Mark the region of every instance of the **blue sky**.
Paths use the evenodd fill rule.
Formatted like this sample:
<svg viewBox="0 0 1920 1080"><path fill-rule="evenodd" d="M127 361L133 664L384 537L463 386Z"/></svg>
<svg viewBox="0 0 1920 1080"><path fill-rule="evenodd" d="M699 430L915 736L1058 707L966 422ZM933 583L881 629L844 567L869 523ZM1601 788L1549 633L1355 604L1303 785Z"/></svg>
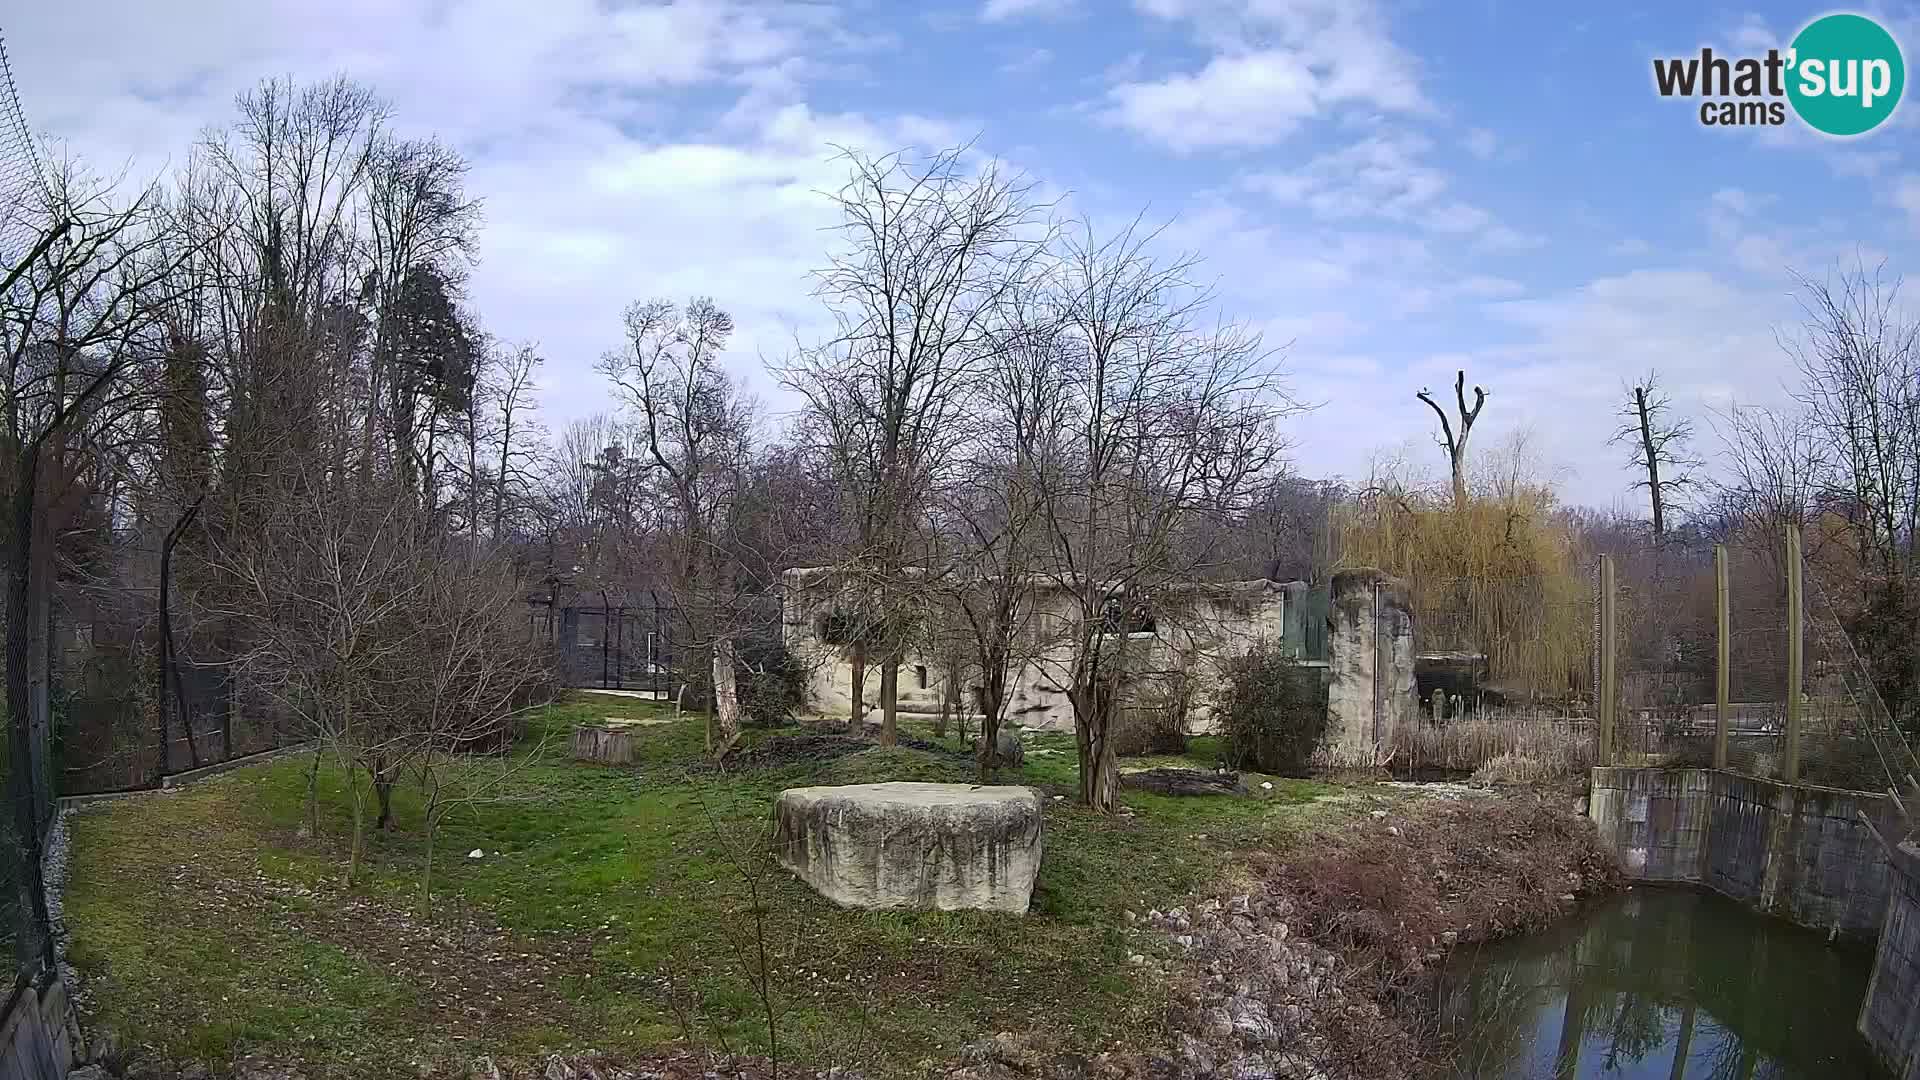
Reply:
<svg viewBox="0 0 1920 1080"><path fill-rule="evenodd" d="M471 292L491 331L543 345L550 425L609 406L590 364L617 341L619 309L634 297L710 294L738 315L737 366L777 413L787 402L758 367L826 328L806 275L824 256L833 143L878 150L965 141L1027 172L1072 209L1114 226L1140 212L1167 224L1165 243L1201 254L1225 312L1262 328L1285 352L1296 390L1323 406L1289 426L1302 472L1362 478L1378 455L1400 453L1434 468L1430 416L1412 395L1463 367L1492 393L1476 442L1489 453L1521 436L1575 502L1633 505L1619 451L1606 445L1622 381L1656 366L1712 451L1710 408L1782 401L1790 368L1775 339L1796 321L1788 269L1819 275L1855 257L1912 270L1920 221L1920 111L1909 105L1873 134L1840 142L1799 127L1718 130L1701 127L1693 104L1655 96L1650 60L1710 46L1739 54L1781 44L1825 7L1348 2L1337 0L973 0L937 4L549 3L371 0L315 5L212 0L175 11L153 4L39 5L1 19L31 121L100 165L153 176L180 162L202 126L228 120L232 95L263 76L352 74L394 100L399 127L440 134L469 155L488 222ZM1920 41L1913 8L1866 7L1905 44Z"/></svg>

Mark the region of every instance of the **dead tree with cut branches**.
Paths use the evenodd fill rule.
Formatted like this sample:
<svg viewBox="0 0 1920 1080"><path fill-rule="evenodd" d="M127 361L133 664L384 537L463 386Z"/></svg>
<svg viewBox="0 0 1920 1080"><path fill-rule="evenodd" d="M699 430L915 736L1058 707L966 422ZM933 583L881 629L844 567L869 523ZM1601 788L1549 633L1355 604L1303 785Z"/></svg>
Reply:
<svg viewBox="0 0 1920 1080"><path fill-rule="evenodd" d="M1479 417L1488 394L1481 386L1474 386L1474 402L1470 409L1466 402L1464 369L1457 372L1455 387L1458 422L1457 434L1446 412L1436 400L1429 389L1423 388L1415 395L1433 410L1438 419L1441 431L1438 441L1447 456L1450 471L1454 506L1458 509L1465 507L1468 496L1466 476L1466 456L1471 429Z"/></svg>

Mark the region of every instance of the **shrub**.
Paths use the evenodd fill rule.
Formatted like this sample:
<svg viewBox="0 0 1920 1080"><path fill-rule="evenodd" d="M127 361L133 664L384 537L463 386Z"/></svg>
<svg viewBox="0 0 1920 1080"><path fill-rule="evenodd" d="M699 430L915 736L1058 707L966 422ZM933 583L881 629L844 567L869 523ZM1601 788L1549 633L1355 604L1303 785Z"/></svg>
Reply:
<svg viewBox="0 0 1920 1080"><path fill-rule="evenodd" d="M1113 734L1115 753L1120 756L1138 756L1154 754L1183 754L1186 749L1186 726L1193 698L1193 678L1188 670L1176 670L1157 675L1146 681L1137 693L1134 704L1121 710Z"/></svg>
<svg viewBox="0 0 1920 1080"><path fill-rule="evenodd" d="M809 669L805 662L776 637L755 637L740 641L736 648L736 686L743 722L760 726L775 727L786 725L808 704Z"/></svg>
<svg viewBox="0 0 1920 1080"><path fill-rule="evenodd" d="M1222 666L1225 685L1217 709L1229 763L1235 767L1282 775L1302 775L1307 771L1310 758L1320 742L1326 725L1327 694L1320 670L1302 666L1273 643L1262 643L1245 655L1231 659Z"/></svg>

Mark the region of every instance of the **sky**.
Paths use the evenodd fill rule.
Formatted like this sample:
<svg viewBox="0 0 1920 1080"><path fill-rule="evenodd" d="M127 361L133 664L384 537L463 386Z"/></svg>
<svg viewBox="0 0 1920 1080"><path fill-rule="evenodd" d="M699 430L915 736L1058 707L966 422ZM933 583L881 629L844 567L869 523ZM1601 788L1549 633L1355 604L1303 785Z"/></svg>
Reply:
<svg viewBox="0 0 1920 1080"><path fill-rule="evenodd" d="M1712 409L1785 402L1793 372L1778 340L1799 323L1792 271L1820 277L1858 261L1920 271L1920 105L1909 103L1869 135L1835 140L1803 127L1705 128L1693 103L1656 95L1652 58L1780 47L1825 6L1673 4L1556 5L1499 0L982 0L806 3L397 0L6 3L0 23L29 123L99 168L141 179L177 169L204 127L231 122L233 97L266 77L351 75L391 100L402 133L439 136L467 156L486 220L470 298L492 334L537 343L547 359L541 390L549 427L613 406L592 362L620 341L620 310L635 298L711 296L737 318L731 362L775 417L794 404L762 368L830 327L810 281L833 240L828 191L845 175L834 149L972 146L1024 173L1102 230L1141 216L1165 226L1161 243L1200 256L1223 313L1261 330L1312 411L1285 425L1300 473L1363 480L1376 455L1398 451L1441 468L1421 387L1449 394L1456 369L1490 392L1473 444L1490 448L1523 432L1574 503L1636 508L1623 449L1607 445L1627 383L1657 368L1680 413L1698 418L1700 454L1715 453ZM1920 41L1920 10L1867 6L1906 46Z"/></svg>

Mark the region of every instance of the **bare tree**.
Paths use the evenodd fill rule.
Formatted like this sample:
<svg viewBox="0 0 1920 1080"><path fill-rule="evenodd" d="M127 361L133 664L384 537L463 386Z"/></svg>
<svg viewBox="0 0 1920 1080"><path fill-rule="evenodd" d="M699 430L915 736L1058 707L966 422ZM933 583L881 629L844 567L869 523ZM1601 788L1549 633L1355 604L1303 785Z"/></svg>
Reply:
<svg viewBox="0 0 1920 1080"><path fill-rule="evenodd" d="M1048 546L1044 475L1061 467L1062 431L1068 417L1067 349L1071 340L1040 290L1005 296L997 319L999 342L964 391L963 417L949 427L957 447L950 473L934 492L931 508L939 554L924 581L932 609L925 621L945 662L947 698L942 711L978 709L982 717L977 768L984 782L997 764L996 739L1005 714L1009 687L1021 668L1034 660L1041 638L1035 599ZM978 674L979 700L960 702L957 682L965 668Z"/></svg>
<svg viewBox="0 0 1920 1080"><path fill-rule="evenodd" d="M926 498L949 459L949 427L960 417L961 390L998 346L994 321L1001 301L1022 285L1042 250L1047 231L1030 183L992 163L973 169L964 147L917 159L901 152L877 158L846 150L850 179L832 197L840 212L843 247L818 274L818 292L833 312L838 330L828 343L803 352L779 372L782 382L802 397L810 417L806 428L848 494L858 527L839 563L846 576L869 582L881 609L898 609L891 591L904 587L919 552ZM882 743L895 740L898 671L904 628L891 627L881 642ZM851 723L861 724L868 632L852 637L856 683Z"/></svg>
<svg viewBox="0 0 1920 1080"><path fill-rule="evenodd" d="M1671 398L1659 384L1658 373L1651 370L1641 382L1626 389L1626 401L1620 412L1623 421L1610 440L1611 444L1628 446L1628 466L1645 475L1632 485L1648 491L1654 536L1658 541L1666 536L1668 516L1680 494L1696 485L1695 471L1701 463L1689 453L1694 430L1691 419L1673 416Z"/></svg>
<svg viewBox="0 0 1920 1080"><path fill-rule="evenodd" d="M1447 456L1451 476L1454 505L1457 509L1465 506L1468 493L1466 478L1466 455L1471 428L1478 419L1488 395L1479 385L1474 387L1475 399L1471 409L1466 403L1464 369L1457 373L1455 386L1458 429L1456 433L1447 413L1435 399L1429 389L1424 388L1415 395L1434 411L1440 423L1441 433L1438 441Z"/></svg>
<svg viewBox="0 0 1920 1080"><path fill-rule="evenodd" d="M728 572L727 538L721 534L751 449L754 410L719 363L733 329L732 318L708 299L695 299L682 309L663 299L633 304L625 314L627 341L624 351L605 355L598 366L628 407L636 412L648 461L661 476L675 513L668 532L669 581L694 647L709 656L711 676L711 750L724 755L739 737L740 717L736 685L736 583Z"/></svg>
<svg viewBox="0 0 1920 1080"><path fill-rule="evenodd" d="M1060 423L1044 436L1050 461L1037 475L1045 514L1050 583L1067 605L1046 662L1067 693L1075 715L1082 799L1097 810L1111 811L1118 786L1112 735L1120 707L1153 643L1180 621L1180 595L1208 573L1216 555L1209 542L1214 528L1244 511L1247 501L1280 462L1283 446L1275 422L1298 407L1279 382L1274 358L1256 336L1235 325L1207 324L1211 294L1190 284L1192 259L1157 260L1149 250L1155 237L1133 227L1103 241L1082 225L1062 245L1050 299L1063 337L1063 358L1052 375L1062 382Z"/></svg>
<svg viewBox="0 0 1920 1080"><path fill-rule="evenodd" d="M157 192L150 187L123 202L113 188L70 160L60 161L26 217L36 240L23 264L8 268L0 298L0 494L4 495L6 698L11 759L22 765L11 770L17 829L37 884L41 815L51 803L50 778L26 763L45 760L51 729L51 602L56 537L66 521L87 501L83 493L103 464L107 447L153 403L150 360L157 356L159 314L166 306L182 253L161 243ZM37 885L30 889L36 907L45 900Z"/></svg>

